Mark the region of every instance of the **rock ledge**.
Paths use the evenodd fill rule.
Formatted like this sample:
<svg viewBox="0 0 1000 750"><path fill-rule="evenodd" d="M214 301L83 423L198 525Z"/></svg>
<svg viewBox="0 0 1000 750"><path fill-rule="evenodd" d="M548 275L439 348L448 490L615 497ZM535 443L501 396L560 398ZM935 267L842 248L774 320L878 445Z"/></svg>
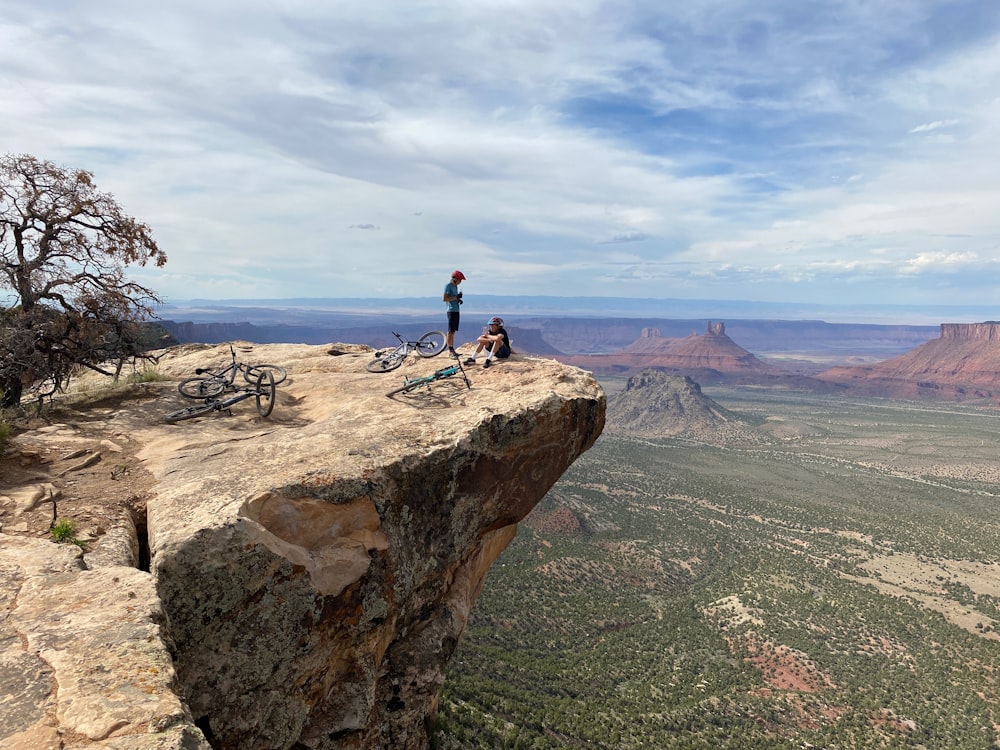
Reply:
<svg viewBox="0 0 1000 750"><path fill-rule="evenodd" d="M223 413L167 426L162 416L184 405L172 382L152 385L157 398L108 415L108 434L128 434L155 483L148 507L149 574L99 554L105 536L88 555L43 541L0 536L0 565L16 585L3 587L2 675L33 674L36 679L4 680L5 696L20 695L21 717L0 722L3 747L75 747L66 734L79 738L79 747L146 748L425 748L448 658L458 643L489 566L512 539L518 523L604 428L605 394L589 373L548 360L517 356L490 369L470 368L471 390L455 377L410 395L385 397L405 376L424 375L450 362L410 357L397 372L375 375L363 370L372 353L366 346L238 345L240 360L280 364L289 370L270 419L258 418L250 399ZM158 370L178 380L229 358L229 346L189 345L166 351ZM74 650L73 641L81 637L93 660ZM24 546L43 561L26 563ZM90 674L108 675L103 683L87 681Z"/></svg>

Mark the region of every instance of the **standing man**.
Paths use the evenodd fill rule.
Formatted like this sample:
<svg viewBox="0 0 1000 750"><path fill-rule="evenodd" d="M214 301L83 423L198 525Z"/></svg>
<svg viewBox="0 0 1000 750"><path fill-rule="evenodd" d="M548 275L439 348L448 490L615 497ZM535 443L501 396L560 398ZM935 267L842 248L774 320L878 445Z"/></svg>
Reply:
<svg viewBox="0 0 1000 750"><path fill-rule="evenodd" d="M455 333L459 330L460 308L462 301L462 293L457 288L466 278L460 270L455 270L451 275L450 282L444 287L443 300L446 304L448 326L446 340L447 346L451 357L457 360L458 356L454 348L454 341Z"/></svg>

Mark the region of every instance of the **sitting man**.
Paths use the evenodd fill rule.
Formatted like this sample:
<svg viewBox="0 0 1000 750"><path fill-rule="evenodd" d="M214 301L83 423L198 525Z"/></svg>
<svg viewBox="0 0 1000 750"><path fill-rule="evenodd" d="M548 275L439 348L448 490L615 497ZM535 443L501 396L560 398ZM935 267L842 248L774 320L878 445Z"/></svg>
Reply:
<svg viewBox="0 0 1000 750"><path fill-rule="evenodd" d="M509 357L511 353L510 341L507 331L503 328L504 321L498 317L494 317L489 320L488 325L483 334L477 338L477 347L473 355L465 359L465 364L475 364L477 355L486 348L486 358L482 367L486 368L490 367L493 356L501 359Z"/></svg>

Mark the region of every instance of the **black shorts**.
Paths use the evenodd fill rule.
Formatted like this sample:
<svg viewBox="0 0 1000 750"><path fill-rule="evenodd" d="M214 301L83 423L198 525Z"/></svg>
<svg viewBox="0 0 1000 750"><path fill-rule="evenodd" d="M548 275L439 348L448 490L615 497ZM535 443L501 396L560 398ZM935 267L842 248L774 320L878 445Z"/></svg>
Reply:
<svg viewBox="0 0 1000 750"><path fill-rule="evenodd" d="M457 332L459 329L459 325L460 315L459 311L447 311L448 331L450 333Z"/></svg>
<svg viewBox="0 0 1000 750"><path fill-rule="evenodd" d="M499 350L496 355L497 358L508 358L511 354L511 348L504 343Z"/></svg>

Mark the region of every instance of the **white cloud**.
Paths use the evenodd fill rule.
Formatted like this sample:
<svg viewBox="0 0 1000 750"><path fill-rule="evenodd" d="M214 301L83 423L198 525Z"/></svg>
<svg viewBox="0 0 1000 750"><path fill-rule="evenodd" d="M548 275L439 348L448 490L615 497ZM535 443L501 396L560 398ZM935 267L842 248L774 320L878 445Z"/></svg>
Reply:
<svg viewBox="0 0 1000 750"><path fill-rule="evenodd" d="M1000 236L1000 178L991 167L1000 126L1000 23L983 0L939 35L946 0L896 4L818 4L805 18L790 1L711 0L680 6L636 0L425 2L406 6L384 2L197 3L175 0L149 6L104 0L61 7L0 1L0 107L19 116L0 119L0 141L9 149L88 169L131 212L150 223L170 259L165 273L143 269L143 281L172 297L435 295L442 275L457 265L490 292L670 296L796 297L844 302L844 283L884 284L886 300L923 301L932 269L991 274ZM977 282L969 292L933 291L1000 303L999 289Z"/></svg>
<svg viewBox="0 0 1000 750"><path fill-rule="evenodd" d="M980 268L991 265L996 267L1000 261L994 260L982 261L976 252L922 252L913 257L905 259L898 271L905 274L952 272L972 268Z"/></svg>
<svg viewBox="0 0 1000 750"><path fill-rule="evenodd" d="M935 131L943 128L947 128L959 124L960 120L941 120L923 124L915 127L908 132L912 133L921 133Z"/></svg>

